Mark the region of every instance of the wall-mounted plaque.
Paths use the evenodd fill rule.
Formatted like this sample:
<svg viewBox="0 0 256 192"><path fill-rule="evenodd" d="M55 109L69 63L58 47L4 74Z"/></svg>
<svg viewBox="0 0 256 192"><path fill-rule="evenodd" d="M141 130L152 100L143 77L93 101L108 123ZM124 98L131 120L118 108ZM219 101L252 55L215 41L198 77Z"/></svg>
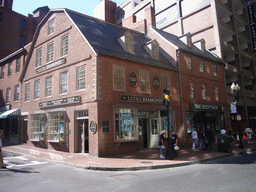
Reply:
<svg viewBox="0 0 256 192"><path fill-rule="evenodd" d="M90 130L93 134L96 133L97 129L97 125L95 121L91 121L90 124Z"/></svg>
<svg viewBox="0 0 256 192"><path fill-rule="evenodd" d="M160 80L158 76L155 76L154 79L154 87L155 89L159 89L160 87Z"/></svg>
<svg viewBox="0 0 256 192"><path fill-rule="evenodd" d="M129 81L130 83L132 87L133 87L137 86L138 82L138 80L136 75L133 71L131 74L130 72Z"/></svg>
<svg viewBox="0 0 256 192"><path fill-rule="evenodd" d="M103 121L102 124L102 132L109 132L109 121Z"/></svg>

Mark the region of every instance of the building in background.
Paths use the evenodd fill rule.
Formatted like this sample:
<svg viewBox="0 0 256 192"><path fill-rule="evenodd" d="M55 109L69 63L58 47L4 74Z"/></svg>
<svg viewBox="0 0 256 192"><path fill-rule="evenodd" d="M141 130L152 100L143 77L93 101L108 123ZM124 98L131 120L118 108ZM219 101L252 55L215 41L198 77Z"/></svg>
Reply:
<svg viewBox="0 0 256 192"><path fill-rule="evenodd" d="M31 42L36 28L39 23L49 10L48 6L39 8L33 12L33 15L29 14L26 16L20 14L15 12L12 10L13 0L0 0L0 59L4 59L3 58L20 49Z"/></svg>
<svg viewBox="0 0 256 192"><path fill-rule="evenodd" d="M255 4L256 0L167 0L147 0L141 1L138 5L131 0L126 0L116 8L115 23L122 26L129 16L133 18L129 25L125 24L128 27L134 23L142 22L145 18L144 10L149 7L153 7L155 11L154 16L156 28L175 35L180 36L190 33L194 42L204 38L206 43L206 48L222 58L225 63L226 85L226 90L228 97L228 108L233 99L233 95L230 87L233 81L237 83L241 86L239 104L240 112L243 118L241 124L243 126L248 122L252 127L256 127L256 84L255 67L256 61L255 57L256 47ZM233 130L237 132L237 121L233 118Z"/></svg>

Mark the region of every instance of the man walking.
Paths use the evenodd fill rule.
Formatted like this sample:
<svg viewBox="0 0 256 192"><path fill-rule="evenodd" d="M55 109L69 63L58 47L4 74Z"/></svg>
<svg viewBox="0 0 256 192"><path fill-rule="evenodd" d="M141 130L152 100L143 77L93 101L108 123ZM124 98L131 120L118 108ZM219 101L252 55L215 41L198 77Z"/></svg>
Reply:
<svg viewBox="0 0 256 192"><path fill-rule="evenodd" d="M196 129L195 127L192 133L192 140L193 142L192 147L193 151L198 145L198 135Z"/></svg>

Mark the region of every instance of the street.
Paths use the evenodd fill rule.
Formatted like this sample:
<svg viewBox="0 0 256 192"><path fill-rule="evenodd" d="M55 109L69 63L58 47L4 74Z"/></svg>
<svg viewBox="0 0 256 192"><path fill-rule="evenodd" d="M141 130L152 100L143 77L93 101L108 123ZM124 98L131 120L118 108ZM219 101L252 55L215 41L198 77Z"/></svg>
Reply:
<svg viewBox="0 0 256 192"><path fill-rule="evenodd" d="M219 191L256 191L256 152L249 154L241 155L204 163L180 167L155 170L133 171L118 172L104 171L93 171L50 161L40 159L30 156L23 156L12 154L5 154L4 161L8 169L0 169L0 179L1 177L0 188L0 192L33 191L148 191Z"/></svg>

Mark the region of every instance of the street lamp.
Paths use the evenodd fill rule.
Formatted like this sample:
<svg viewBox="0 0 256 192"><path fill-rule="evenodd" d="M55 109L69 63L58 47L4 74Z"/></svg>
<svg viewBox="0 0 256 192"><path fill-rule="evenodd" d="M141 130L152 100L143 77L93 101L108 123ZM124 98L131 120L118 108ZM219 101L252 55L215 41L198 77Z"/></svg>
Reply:
<svg viewBox="0 0 256 192"><path fill-rule="evenodd" d="M236 118L238 123L239 139L239 148L244 148L242 138L242 134L241 129L240 122L238 122L238 118L237 118L239 114L238 106L239 96L240 86L237 84L236 84L233 82L231 86L231 89L233 93L234 98L234 102L236 106L236 113L237 117Z"/></svg>

